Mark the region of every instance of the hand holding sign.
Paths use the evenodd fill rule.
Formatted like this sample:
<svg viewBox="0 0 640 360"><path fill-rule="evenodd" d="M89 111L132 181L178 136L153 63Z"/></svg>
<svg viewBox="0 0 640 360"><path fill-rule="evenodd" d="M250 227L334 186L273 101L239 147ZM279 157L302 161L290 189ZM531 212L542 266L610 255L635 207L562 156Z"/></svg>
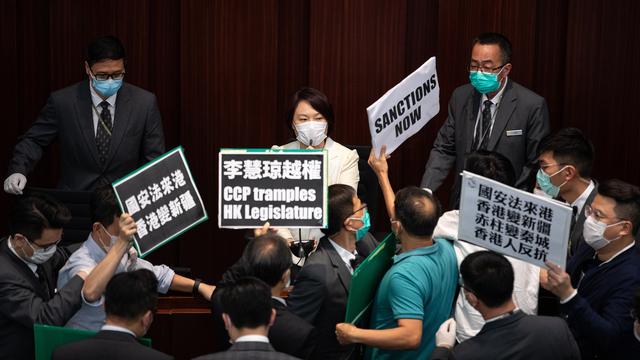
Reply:
<svg viewBox="0 0 640 360"><path fill-rule="evenodd" d="M133 218L127 213L123 213L119 219L119 231L118 240L128 243L133 240L133 236L137 231L137 225Z"/></svg>
<svg viewBox="0 0 640 360"><path fill-rule="evenodd" d="M570 277L560 266L548 260L545 264L549 267L548 268L546 279L541 276L541 281L540 285L545 289L551 292L561 300L564 300L570 296L575 290L572 286Z"/></svg>
<svg viewBox="0 0 640 360"><path fill-rule="evenodd" d="M378 176L388 174L388 167L387 158L391 156L386 154L386 145L383 145L380 150L380 156L378 157L376 156L374 147L372 148L369 156L368 163L372 169Z"/></svg>

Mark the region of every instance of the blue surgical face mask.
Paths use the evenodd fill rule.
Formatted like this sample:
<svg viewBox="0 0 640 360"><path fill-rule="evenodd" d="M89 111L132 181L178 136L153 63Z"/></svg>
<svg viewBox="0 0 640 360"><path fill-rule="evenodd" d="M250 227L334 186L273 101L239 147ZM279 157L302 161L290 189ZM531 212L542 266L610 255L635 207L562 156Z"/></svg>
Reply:
<svg viewBox="0 0 640 360"><path fill-rule="evenodd" d="M469 75L469 79L473 87L480 93L485 94L493 92L499 89L500 83L498 76L502 69L497 73L486 73L478 71L470 71Z"/></svg>
<svg viewBox="0 0 640 360"><path fill-rule="evenodd" d="M551 181L551 177L552 177L564 170L566 167L565 165L563 168L551 175L544 173L543 169L539 169L536 177L538 185L539 185L540 189L553 198L555 198L558 196L560 189L566 182L565 180L562 184L558 186L554 185Z"/></svg>
<svg viewBox="0 0 640 360"><path fill-rule="evenodd" d="M366 208L364 210L364 215L360 218L355 217L351 217L347 220L357 220L362 222L363 226L356 230L356 241L360 241L366 234L369 230L371 225L370 222L370 216Z"/></svg>
<svg viewBox="0 0 640 360"><path fill-rule="evenodd" d="M105 97L109 97L115 94L121 87L123 83L123 79L117 80L112 79L102 80L98 80L92 75L92 85L94 90Z"/></svg>

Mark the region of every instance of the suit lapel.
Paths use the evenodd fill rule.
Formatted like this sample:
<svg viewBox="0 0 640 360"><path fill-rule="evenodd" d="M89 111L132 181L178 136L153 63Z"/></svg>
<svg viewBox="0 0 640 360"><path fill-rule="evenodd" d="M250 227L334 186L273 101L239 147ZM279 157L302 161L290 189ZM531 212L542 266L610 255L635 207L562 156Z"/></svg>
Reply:
<svg viewBox="0 0 640 360"><path fill-rule="evenodd" d="M486 150L493 151L498 141L502 135L508 122L516 107L517 101L517 97L512 87L512 81L508 81L506 87L503 97L500 101L499 107L497 110L496 118L492 129L490 138Z"/></svg>
<svg viewBox="0 0 640 360"><path fill-rule="evenodd" d="M324 251L326 251L329 258L333 266L337 273L338 277L346 292L348 293L351 279L352 275L347 268L344 262L333 246L329 241L329 237L324 237L325 241L322 242L324 247Z"/></svg>
<svg viewBox="0 0 640 360"><path fill-rule="evenodd" d="M465 123L466 125L464 130L465 132L465 139L469 139L466 143L465 155L472 152L472 148L474 141L474 131L478 114L480 104L481 94L474 89L470 97L468 98L464 117L466 119Z"/></svg>
<svg viewBox="0 0 640 360"><path fill-rule="evenodd" d="M115 116L113 124L113 129L107 159L104 166L107 166L111 162L129 127L132 108L130 89L126 82L118 93L116 100Z"/></svg>
<svg viewBox="0 0 640 360"><path fill-rule="evenodd" d="M50 297L48 293L43 289L38 279L34 273L29 267L8 248L8 242L9 240L7 236L2 242L1 250L11 261L15 266L16 269L24 275L24 278L29 279L32 289L42 298L48 300Z"/></svg>
<svg viewBox="0 0 640 360"><path fill-rule="evenodd" d="M91 100L91 94L89 88L89 81L84 81L79 85L77 93L77 100L75 104L76 118L75 116L77 127L81 130L82 136L93 159L95 164L99 167L99 158L95 138L95 133L93 125L92 107Z"/></svg>
<svg viewBox="0 0 640 360"><path fill-rule="evenodd" d="M571 248L570 251L572 255L575 254L576 249L581 236L583 232L583 228L584 222L586 218L586 207L592 203L594 198L597 193L597 185L593 189L587 198L584 205L579 213L574 226L571 230L570 239L570 244Z"/></svg>

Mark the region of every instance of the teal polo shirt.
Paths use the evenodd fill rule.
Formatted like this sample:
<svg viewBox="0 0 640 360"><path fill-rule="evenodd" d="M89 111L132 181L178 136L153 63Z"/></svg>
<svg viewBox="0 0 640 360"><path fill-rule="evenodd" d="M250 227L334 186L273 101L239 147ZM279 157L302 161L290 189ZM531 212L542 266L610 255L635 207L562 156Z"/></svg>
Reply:
<svg viewBox="0 0 640 360"><path fill-rule="evenodd" d="M458 281L458 270L456 257L452 244L445 239L437 238L432 246L415 249L395 256L393 265L384 276L378 288L373 306L370 328L378 330L398 327L397 319L417 319L422 320L422 336L419 348L412 350L387 350L375 348L367 348L366 359L427 359L435 347L435 334L441 324L450 316L454 297Z"/></svg>

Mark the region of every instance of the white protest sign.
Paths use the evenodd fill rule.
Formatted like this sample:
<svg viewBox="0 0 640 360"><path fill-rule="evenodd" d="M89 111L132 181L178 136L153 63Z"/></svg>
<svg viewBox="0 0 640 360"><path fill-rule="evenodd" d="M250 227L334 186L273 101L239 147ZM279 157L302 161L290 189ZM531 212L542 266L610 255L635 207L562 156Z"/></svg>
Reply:
<svg viewBox="0 0 640 360"><path fill-rule="evenodd" d="M564 269L566 264L567 248L572 212L570 207L557 201L544 198L469 172L464 171L462 175L462 188L459 227L459 239L524 261L543 268L545 260L550 260Z"/></svg>
<svg viewBox="0 0 640 360"><path fill-rule="evenodd" d="M439 112L439 87L436 70L436 57L431 57L428 61L390 90L374 103L367 108L373 150L378 154L382 146L386 144L386 153L390 154L406 140L421 129L425 125Z"/></svg>

